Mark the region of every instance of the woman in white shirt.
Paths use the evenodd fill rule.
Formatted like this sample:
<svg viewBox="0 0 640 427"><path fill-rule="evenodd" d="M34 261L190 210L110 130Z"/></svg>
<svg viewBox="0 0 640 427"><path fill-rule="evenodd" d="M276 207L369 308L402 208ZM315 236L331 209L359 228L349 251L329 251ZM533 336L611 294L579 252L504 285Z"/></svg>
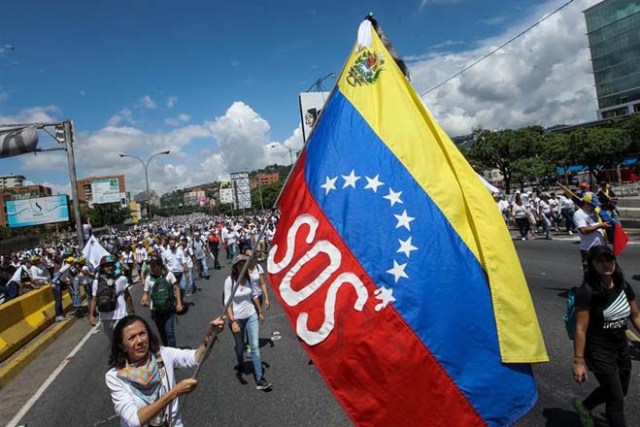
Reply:
<svg viewBox="0 0 640 427"><path fill-rule="evenodd" d="M261 265L257 263L253 257L253 252L250 248L245 251L245 255L249 260L249 264L247 272L250 278L252 288L257 296L261 307L270 308L270 302L265 279L264 271Z"/></svg>
<svg viewBox="0 0 640 427"><path fill-rule="evenodd" d="M244 363L244 350L246 346L245 331L248 338L257 390L269 390L273 385L267 381L263 375L259 341L259 324L264 322L261 306L255 290L252 286L249 278L246 274L240 282L226 313L232 332L234 336L238 375L242 375ZM247 260L238 258L232 266L231 275L225 280L223 299L226 306L230 298L233 287L238 281L242 269Z"/></svg>
<svg viewBox="0 0 640 427"><path fill-rule="evenodd" d="M128 427L147 425L152 426L183 426L181 419L175 419L178 414L178 397L192 392L197 387L197 380L190 378L182 380L176 386L174 369L194 367L202 360L208 341L223 329L224 321L220 318L213 320L203 342L197 350L185 350L169 347L161 347L157 336L153 334L147 322L139 316L131 315L120 320L114 329L109 364L111 368L104 376L116 413L119 417L121 426Z"/></svg>
<svg viewBox="0 0 640 427"><path fill-rule="evenodd" d="M526 240L527 236L530 231L529 221L528 214L528 210L522 201L520 195L516 195L515 201L512 207L512 215L519 229L521 236L522 240Z"/></svg>

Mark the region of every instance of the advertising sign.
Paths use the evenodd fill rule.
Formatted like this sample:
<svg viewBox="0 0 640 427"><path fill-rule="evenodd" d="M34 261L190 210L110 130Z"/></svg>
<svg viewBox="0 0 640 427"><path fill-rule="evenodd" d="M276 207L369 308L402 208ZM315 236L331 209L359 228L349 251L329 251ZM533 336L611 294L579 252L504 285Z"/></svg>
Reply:
<svg viewBox="0 0 640 427"><path fill-rule="evenodd" d="M30 127L16 128L10 128L0 129L0 158L12 157L26 153L34 152L37 148L38 142L38 134L36 126L28 126Z"/></svg>
<svg viewBox="0 0 640 427"><path fill-rule="evenodd" d="M93 204L120 203L121 199L119 185L117 178L113 178L109 179L92 181L91 185Z"/></svg>
<svg viewBox="0 0 640 427"><path fill-rule="evenodd" d="M252 207L249 177L248 173L244 172L240 172L236 173L231 173L232 191L233 201L235 209L248 209Z"/></svg>
<svg viewBox="0 0 640 427"><path fill-rule="evenodd" d="M305 92L299 94L299 101L300 107L303 136L305 143L310 135L312 130L320 116L322 110L326 102L330 95L330 92Z"/></svg>
<svg viewBox="0 0 640 427"><path fill-rule="evenodd" d="M68 221L69 217L67 195L59 195L46 197L16 200L10 200L6 201L7 214L9 227L13 228Z"/></svg>
<svg viewBox="0 0 640 427"><path fill-rule="evenodd" d="M219 193L220 201L221 204L229 204L233 202L232 192L232 188L222 188L224 189L220 189Z"/></svg>

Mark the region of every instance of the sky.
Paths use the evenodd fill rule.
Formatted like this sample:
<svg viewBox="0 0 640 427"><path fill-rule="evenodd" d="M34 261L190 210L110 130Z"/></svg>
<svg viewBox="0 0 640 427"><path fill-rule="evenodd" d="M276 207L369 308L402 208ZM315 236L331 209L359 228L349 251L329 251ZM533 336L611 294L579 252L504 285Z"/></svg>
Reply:
<svg viewBox="0 0 640 427"><path fill-rule="evenodd" d="M290 151L302 148L298 94L308 90L316 80L340 71L355 42L358 26L366 14L372 11L400 55L408 62L413 86L421 95L563 4L567 0L412 0L353 2L330 0L322 2L239 0L229 2L184 0L180 2L164 0L58 1L26 0L5 3L0 21L0 124L27 123L73 119L76 133L75 153L78 177L125 174L127 188L133 194L145 190L143 167L137 160L118 157L119 152L143 157L169 149L171 154L155 157L149 166L150 188L158 193L228 178L230 172L258 169L273 163L290 164ZM422 96L423 102L451 137L470 133L472 128L500 129L536 125L549 126L595 120L597 106L583 11L598 0L576 0L569 6L488 59L439 88ZM55 193L70 193L66 155L60 151L0 159L0 174L22 174L29 182L51 186ZM55 147L54 140L41 132L39 148ZM322 86L330 91L336 80L329 77Z"/></svg>

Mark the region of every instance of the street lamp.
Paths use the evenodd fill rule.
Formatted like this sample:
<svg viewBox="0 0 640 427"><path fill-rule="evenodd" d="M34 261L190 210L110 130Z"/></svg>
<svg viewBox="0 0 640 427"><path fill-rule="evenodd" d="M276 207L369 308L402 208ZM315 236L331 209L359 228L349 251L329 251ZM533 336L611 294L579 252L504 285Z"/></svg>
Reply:
<svg viewBox="0 0 640 427"><path fill-rule="evenodd" d="M287 146L283 144L275 143L273 143L269 145L268 146L273 149L278 147L282 147L288 150L290 158L290 164L293 165L293 154L294 150ZM283 155L281 157L285 155L283 153Z"/></svg>
<svg viewBox="0 0 640 427"><path fill-rule="evenodd" d="M170 153L170 150L159 152L152 155L145 161L141 158L137 156L127 154L119 153L120 158L128 157L136 159L143 165L145 175L146 189L147 214L148 220L151 221L151 210L150 195L148 175L148 166L151 160L155 157L161 155L167 155Z"/></svg>

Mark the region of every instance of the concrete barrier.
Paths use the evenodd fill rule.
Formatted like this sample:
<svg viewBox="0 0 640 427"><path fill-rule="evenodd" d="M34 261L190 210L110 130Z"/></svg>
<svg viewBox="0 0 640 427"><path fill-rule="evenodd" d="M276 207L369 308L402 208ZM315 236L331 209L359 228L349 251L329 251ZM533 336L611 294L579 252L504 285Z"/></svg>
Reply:
<svg viewBox="0 0 640 427"><path fill-rule="evenodd" d="M54 322L55 315L55 304L52 286L47 285L18 297L0 306L0 362L5 360ZM69 293L64 291L62 300L64 312L71 304L71 299Z"/></svg>

